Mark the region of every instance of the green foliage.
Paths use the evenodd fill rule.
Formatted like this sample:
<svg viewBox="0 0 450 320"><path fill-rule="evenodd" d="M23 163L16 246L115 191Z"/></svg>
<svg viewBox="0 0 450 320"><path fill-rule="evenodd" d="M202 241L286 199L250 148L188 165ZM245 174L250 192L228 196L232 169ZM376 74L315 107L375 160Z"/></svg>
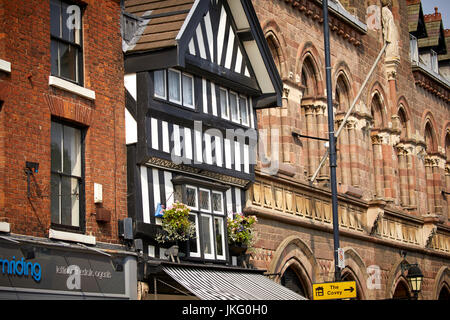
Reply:
<svg viewBox="0 0 450 320"><path fill-rule="evenodd" d="M245 216L240 213L233 214L233 219L228 218L227 229L228 227L228 244L241 244L249 246L252 245L254 238L254 233L252 232L253 226L257 221L256 216Z"/></svg>
<svg viewBox="0 0 450 320"><path fill-rule="evenodd" d="M166 209L163 209L162 226L164 232L157 235L156 240L161 243L175 241L187 241L195 235L195 224L189 221L189 217L190 209L186 205L177 201L173 205Z"/></svg>

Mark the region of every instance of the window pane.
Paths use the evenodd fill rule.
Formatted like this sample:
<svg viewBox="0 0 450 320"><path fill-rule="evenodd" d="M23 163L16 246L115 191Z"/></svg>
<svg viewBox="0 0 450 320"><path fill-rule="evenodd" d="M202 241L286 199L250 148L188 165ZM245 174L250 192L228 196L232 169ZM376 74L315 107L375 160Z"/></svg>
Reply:
<svg viewBox="0 0 450 320"><path fill-rule="evenodd" d="M57 76L59 76L59 58L58 47L58 43L56 40L52 40L51 43L51 74Z"/></svg>
<svg viewBox="0 0 450 320"><path fill-rule="evenodd" d="M212 197L212 199L213 211L217 213L223 213L223 197L222 193L213 192Z"/></svg>
<svg viewBox="0 0 450 320"><path fill-rule="evenodd" d="M239 99L241 118L241 120L243 124L247 124L248 126L248 114L247 103L247 99L243 97L240 97Z"/></svg>
<svg viewBox="0 0 450 320"><path fill-rule="evenodd" d="M191 255L197 253L199 253L199 249L197 244L198 240L197 220L197 216L193 214L190 214L189 216L189 220L194 223L195 227L196 225L195 233L193 237L189 239L189 250Z"/></svg>
<svg viewBox="0 0 450 320"><path fill-rule="evenodd" d="M166 91L165 86L166 88L165 79L165 70L159 70L154 72L154 94L159 97L166 98Z"/></svg>
<svg viewBox="0 0 450 320"><path fill-rule="evenodd" d="M237 95L232 93L230 93L230 107L232 119L234 121L239 121L238 107L237 102Z"/></svg>
<svg viewBox="0 0 450 320"><path fill-rule="evenodd" d="M209 191L200 189L199 194L200 206L200 210L204 210L209 212L211 211L210 202L210 195Z"/></svg>
<svg viewBox="0 0 450 320"><path fill-rule="evenodd" d="M51 125L51 171L53 171L60 172L62 169L61 164L62 166L62 159L61 155L62 149L62 125L58 123L52 122Z"/></svg>
<svg viewBox="0 0 450 320"><path fill-rule="evenodd" d="M60 178L59 174L51 174L51 222L54 223L60 224Z"/></svg>
<svg viewBox="0 0 450 320"><path fill-rule="evenodd" d="M221 113L222 117L227 118L228 120L229 116L227 99L227 91L222 89L220 89L220 99Z"/></svg>
<svg viewBox="0 0 450 320"><path fill-rule="evenodd" d="M191 77L184 75L183 76L183 105L193 107L194 102L193 101L193 80Z"/></svg>
<svg viewBox="0 0 450 320"><path fill-rule="evenodd" d="M169 100L173 102L181 103L180 82L181 84L180 74L177 72L170 70L168 71L169 89Z"/></svg>
<svg viewBox="0 0 450 320"><path fill-rule="evenodd" d="M60 65L60 76L71 80L77 82L77 67L78 49L72 46L63 43L59 43Z"/></svg>
<svg viewBox="0 0 450 320"><path fill-rule="evenodd" d="M51 26L51 35L58 37L62 36L61 35L60 27L61 23L61 12L60 1L51 0L50 4L50 8Z"/></svg>
<svg viewBox="0 0 450 320"><path fill-rule="evenodd" d="M212 244L211 223L211 216L207 216L203 215L201 217L201 222L202 228L201 239L202 237L204 247L203 248L203 252L205 255L213 253L212 248Z"/></svg>
<svg viewBox="0 0 450 320"><path fill-rule="evenodd" d="M62 2L62 18L61 22L62 36L63 39L71 42L75 42L75 35L80 22L80 17L79 15L80 11L79 7L75 5L70 5Z"/></svg>
<svg viewBox="0 0 450 320"><path fill-rule="evenodd" d="M61 224L71 226L79 226L79 184L78 179L63 176L61 179Z"/></svg>
<svg viewBox="0 0 450 320"><path fill-rule="evenodd" d="M186 187L187 206L195 208L197 208L197 192L196 188Z"/></svg>
<svg viewBox="0 0 450 320"><path fill-rule="evenodd" d="M80 130L68 126L64 126L64 141L63 143L64 147L63 162L64 166L63 168L63 172L71 175L81 177L81 134Z"/></svg>
<svg viewBox="0 0 450 320"><path fill-rule="evenodd" d="M224 223L223 218L215 218L215 236L217 252L217 256L224 256Z"/></svg>

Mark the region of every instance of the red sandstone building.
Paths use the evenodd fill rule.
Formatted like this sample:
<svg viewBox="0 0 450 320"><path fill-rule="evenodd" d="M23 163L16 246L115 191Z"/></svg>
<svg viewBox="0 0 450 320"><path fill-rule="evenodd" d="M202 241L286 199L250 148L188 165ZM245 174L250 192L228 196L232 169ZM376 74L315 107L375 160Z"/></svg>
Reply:
<svg viewBox="0 0 450 320"><path fill-rule="evenodd" d="M8 298L41 297L137 299L137 266L135 254L122 244L118 222L132 215L127 207L127 142L139 136L125 130L126 100L124 84L139 70L132 70L125 76L120 20L123 12L119 0L90 1L22 1L0 0L0 259L6 271L0 274L0 296ZM358 299L410 298L413 294L401 266L417 263L425 277L419 299L448 299L450 280L450 235L448 194L450 190L449 41L439 13L424 14L419 0L394 0L388 12L382 10L379 1L335 1L329 0L333 86L336 126L345 125L338 141L338 177L340 236L345 255L343 280L356 280ZM311 183L326 148L322 143L301 136L328 137L321 0L254 0L253 5L262 28L284 86L281 106L255 111L254 116L265 144L256 167L253 184L230 195L230 208L258 216L257 241L250 253L250 263L270 275L273 280L308 298L312 298L312 284L332 281L334 276L332 222L327 162ZM388 22L397 29L397 46L387 48L365 87L364 81L390 33L382 28ZM175 35L165 29L156 32L157 25L145 39L162 42ZM146 255L161 264L162 253L150 245L143 249ZM177 14L184 16L175 27L180 29L194 4L193 0ZM343 120L361 88L362 92L348 120ZM166 194L148 184L147 197ZM247 30L239 30L243 41L252 40ZM161 60L146 61L165 68ZM189 49L196 53L198 38ZM171 26L164 12L161 20ZM138 5L140 1L125 1L130 5ZM384 20L390 11L393 20ZM208 32L201 29L197 36ZM154 212L147 206L143 211Z"/></svg>
<svg viewBox="0 0 450 320"><path fill-rule="evenodd" d="M0 273L0 296L10 298L48 297L81 298L111 298L128 299L136 296L136 258L125 251L118 237L118 221L127 216L126 195L126 152L125 148L123 62L120 27L121 8L120 1L19 1L1 0L0 5L0 240L0 249L3 265L16 266L8 274ZM24 270L23 263L32 263L34 270Z"/></svg>
<svg viewBox="0 0 450 320"><path fill-rule="evenodd" d="M425 277L419 299L448 299L450 280L449 168L450 154L450 118L449 103L450 93L448 31L444 29L439 12L424 14L419 0L397 0L382 9L380 1L329 1L333 97L337 130L361 89L361 95L344 125L338 140L338 174L340 246L345 252L345 267L341 272L343 279L356 281L359 299L410 298L413 294L401 265L417 264ZM320 1L293 1L264 0L253 2L284 84L283 107L258 111L259 128L263 130L270 152L256 172L256 181L248 192L245 212L258 215L258 241L252 254L253 265L277 275L274 279L307 297L312 298L312 283L334 281L333 241L328 162L315 174L325 150L323 141L308 139L301 136L328 138L326 102L322 6ZM364 88L363 84L383 47L385 37L396 45L388 45ZM276 175L271 174L271 168L278 168Z"/></svg>

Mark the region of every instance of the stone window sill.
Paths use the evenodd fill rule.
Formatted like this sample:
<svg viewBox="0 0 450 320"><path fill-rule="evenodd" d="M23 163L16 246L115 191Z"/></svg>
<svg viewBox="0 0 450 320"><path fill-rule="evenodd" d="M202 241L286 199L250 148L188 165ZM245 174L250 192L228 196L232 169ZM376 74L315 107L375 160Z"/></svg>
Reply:
<svg viewBox="0 0 450 320"><path fill-rule="evenodd" d="M89 236L75 233L60 231L52 229L50 229L49 232L49 238L51 239L81 243L89 245L95 245L96 243L96 238L93 236Z"/></svg>
<svg viewBox="0 0 450 320"><path fill-rule="evenodd" d="M10 231L10 224L6 222L0 222L0 232L9 233Z"/></svg>
<svg viewBox="0 0 450 320"><path fill-rule="evenodd" d="M3 72L11 73L11 63L7 61L0 59L0 71L5 71Z"/></svg>
<svg viewBox="0 0 450 320"><path fill-rule="evenodd" d="M91 100L95 100L95 91L86 88L75 84L73 83L54 76L50 76L49 79L49 85L78 95L87 99Z"/></svg>

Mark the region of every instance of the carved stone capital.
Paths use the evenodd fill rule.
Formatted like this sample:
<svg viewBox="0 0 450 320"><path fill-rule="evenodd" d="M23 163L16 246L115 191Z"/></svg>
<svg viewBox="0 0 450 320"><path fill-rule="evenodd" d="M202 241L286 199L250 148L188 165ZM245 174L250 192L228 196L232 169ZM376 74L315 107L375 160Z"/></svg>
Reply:
<svg viewBox="0 0 450 320"><path fill-rule="evenodd" d="M427 155L424 159L424 163L425 167L433 167L434 165L434 159L432 157L428 156Z"/></svg>
<svg viewBox="0 0 450 320"><path fill-rule="evenodd" d="M287 99L289 98L290 88L285 86L283 88L283 92L282 97L283 99Z"/></svg>
<svg viewBox="0 0 450 320"><path fill-rule="evenodd" d="M379 145L383 143L383 137L378 134L374 134L376 135L372 135L371 138L372 144L377 145Z"/></svg>
<svg viewBox="0 0 450 320"><path fill-rule="evenodd" d="M404 145L400 144L399 144L395 146L397 153L400 156L406 156L408 154L408 150L406 149Z"/></svg>

